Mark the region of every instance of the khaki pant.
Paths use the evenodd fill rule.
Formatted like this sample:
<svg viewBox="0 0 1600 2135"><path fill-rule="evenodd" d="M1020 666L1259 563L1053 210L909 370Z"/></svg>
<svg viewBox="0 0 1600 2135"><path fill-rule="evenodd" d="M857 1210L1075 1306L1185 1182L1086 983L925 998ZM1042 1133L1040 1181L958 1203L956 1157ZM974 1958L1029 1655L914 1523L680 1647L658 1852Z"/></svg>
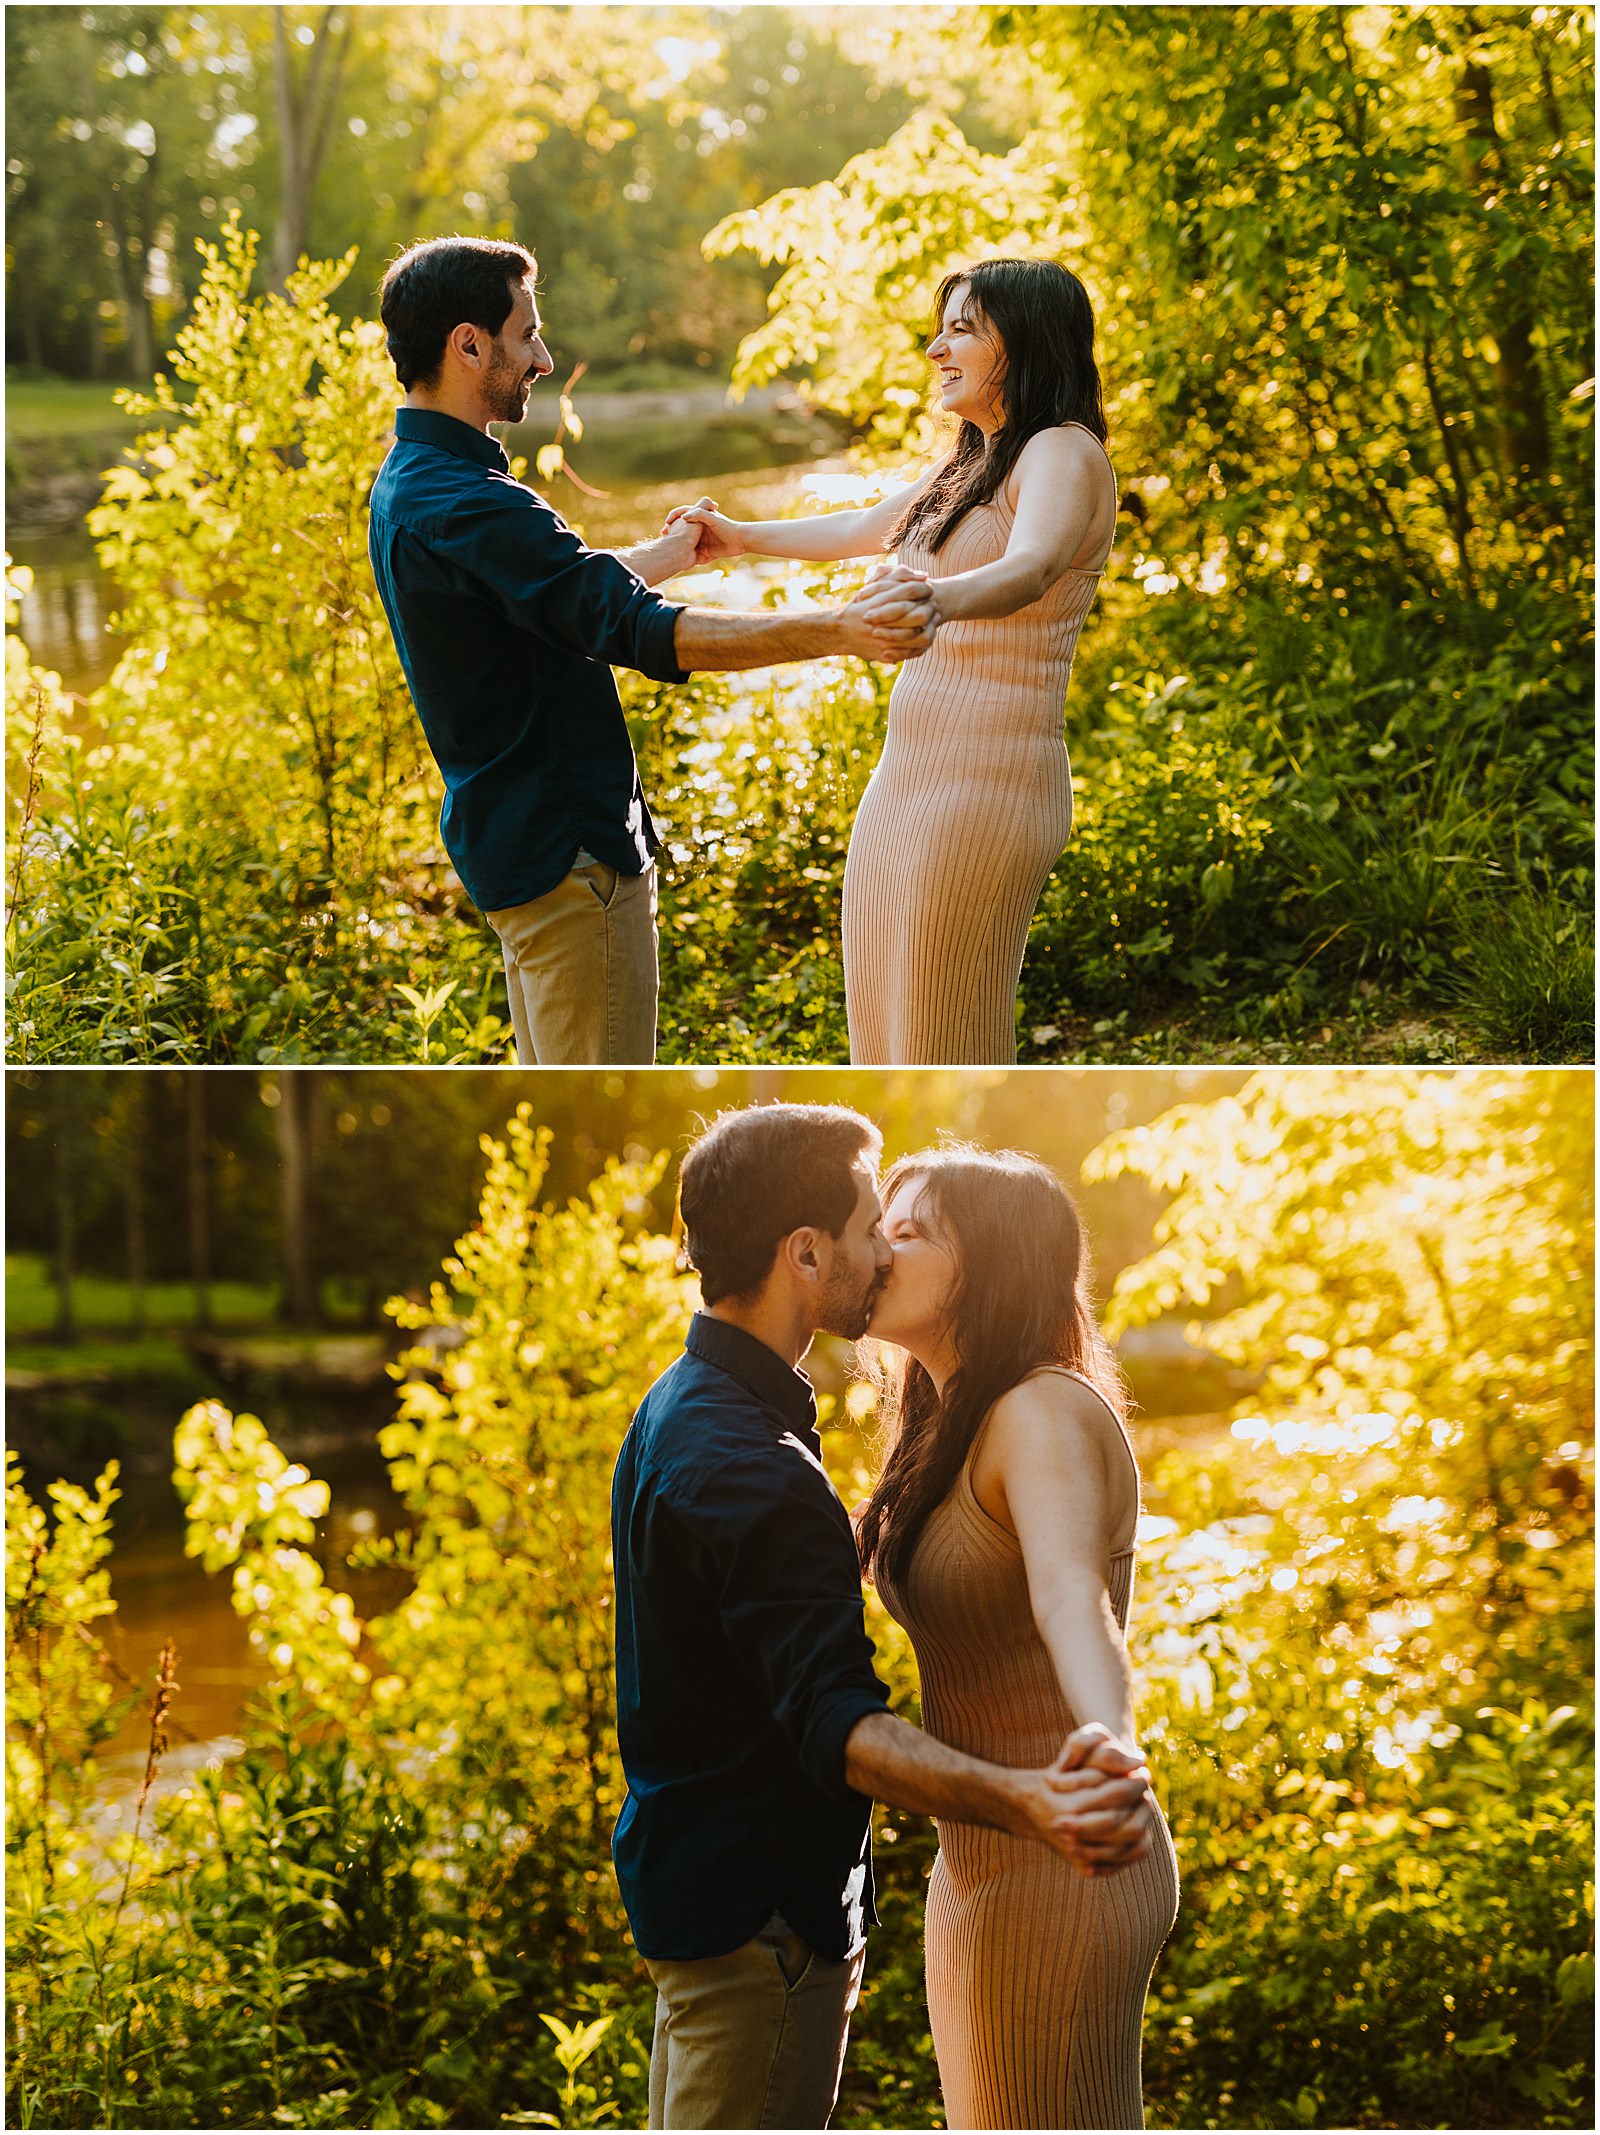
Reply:
<svg viewBox="0 0 1600 2135"><path fill-rule="evenodd" d="M654 1059L658 985L655 866L636 877L623 876L604 862L591 861L570 871L552 891L525 904L484 914L501 939L518 1060L523 1065L651 1064Z"/></svg>
<svg viewBox="0 0 1600 2135"><path fill-rule="evenodd" d="M865 1949L843 1962L824 1960L776 1915L754 1939L725 1956L709 1960L648 1962L658 1993L649 2082L649 2124L652 2129L824 2129L837 2100L849 2023L859 1995Z"/></svg>

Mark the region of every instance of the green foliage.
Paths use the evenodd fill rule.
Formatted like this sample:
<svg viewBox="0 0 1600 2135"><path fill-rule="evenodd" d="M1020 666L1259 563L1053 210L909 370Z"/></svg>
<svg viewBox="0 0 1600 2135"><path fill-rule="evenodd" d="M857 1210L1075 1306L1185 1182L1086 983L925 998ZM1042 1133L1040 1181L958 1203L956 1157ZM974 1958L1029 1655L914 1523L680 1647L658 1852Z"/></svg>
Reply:
<svg viewBox="0 0 1600 2135"><path fill-rule="evenodd" d="M1173 1195L1157 1246L1117 1286L1116 1320L1222 1304L1207 1336L1225 1358L1268 1373L1229 1437L1152 1463L1134 1647L1144 1737L1179 1845L1185 1901L1147 2010L1145 2076L1154 2126L1589 2126L1592 1921L1589 1707L1592 1468L1588 1458L1592 1125L1587 1090L1565 1075L1269 1077L1112 1138L1089 1169L1144 1177ZM523 1110L488 1151L480 1213L429 1299L395 1309L422 1341L397 1368L397 1413L383 1440L410 1532L362 1553L411 1579L391 1613L362 1623L311 1554L325 1494L252 1420L205 1402L184 1416L175 1442L194 1555L224 1573L272 1679L238 1758L199 1773L119 1832L91 1818L94 1753L117 1713L101 1624L110 1475L95 1494L53 1488L54 1531L16 1483L9 1493L11 2119L39 2126L583 2125L642 2121L653 1993L627 1947L605 1843L620 1797L611 1714L606 1484L630 1405L675 1349L691 1290L649 1202L657 1165L612 1163L572 1199L550 1194L551 1145ZM933 1833L920 1819L877 1813L880 1912L838 2118L841 2126L928 2126L937 2106L918 1940ZM825 1408L824 1455L848 1503L865 1494L870 1391ZM897 1710L917 1714L907 1638L870 1598L868 1623Z"/></svg>
<svg viewBox="0 0 1600 2135"><path fill-rule="evenodd" d="M1590 1397L1592 1108L1564 1077L1345 1075L1258 1077L1237 1097L1184 1107L1102 1145L1090 1173L1134 1172L1173 1193L1150 1254L1118 1280L1109 1319L1120 1326L1224 1296L1205 1340L1225 1357L1266 1367L1261 1414L1234 1422L1231 1446L1166 1456L1147 1484L1162 1512L1143 1554L1135 1650L1143 1659L1142 1733L1160 1774L1183 1865L1185 1901L1148 2009L1146 2071L1160 2125L1588 2125L1593 2079L1585 1982L1592 1959L1592 1453L1585 1436Z"/></svg>
<svg viewBox="0 0 1600 2135"><path fill-rule="evenodd" d="M709 257L723 257L745 249L784 270L768 297L769 321L742 341L733 374L736 388L764 383L788 369L803 367L811 374L807 390L888 446L917 431L927 376L920 348L927 335L932 294L943 273L985 250L1010 249L1019 231L1026 252L1048 254L1065 244L1071 222L1053 166L1041 170L1031 142L1002 157L981 155L950 120L919 111L883 145L853 157L835 180L779 193L759 207L724 219L703 240Z"/></svg>
<svg viewBox="0 0 1600 2135"><path fill-rule="evenodd" d="M410 1574L410 1592L389 1617L363 1624L311 1554L327 1487L285 1460L257 1420L202 1402L181 1420L174 1445L192 1555L232 1578L234 1603L271 1672L245 1755L174 1797L133 1890L93 1953L84 1940L97 1916L80 1880L74 1898L91 1925L64 1939L14 1918L13 2092L35 2124L184 2125L201 2097L218 2125L537 2124L558 2108L614 2115L619 2084L642 2101L644 1989L587 2010L626 1933L603 1852L619 1800L612 1715L606 1504L611 1464L634 1401L676 1348L688 1302L671 1239L638 1223L660 1165L610 1164L580 1200L542 1200L549 1139L521 1111L489 1155L479 1216L426 1305L396 1304L403 1325L447 1337L397 1366L399 1411L383 1442L414 1526L369 1554ZM108 1730L96 1650L64 1640L37 1662L39 1630L107 1611L104 1571L106 1481L98 1505L58 1484L56 1543L18 1485L12 1489L16 1759L42 1773ZM19 1860L37 1853L39 1778L12 1793ZM86 1996L99 1996L116 2052L90 2052L78 2031Z"/></svg>
<svg viewBox="0 0 1600 2135"><path fill-rule="evenodd" d="M72 1832L87 1803L94 1779L94 1753L117 1730L123 1711L104 1671L96 1626L114 1611L106 1565L117 1470L114 1462L101 1475L92 1494L64 1482L49 1486L51 1519L27 1496L16 1455L6 1449L7 1774L8 1829L25 1873L38 1876L37 1891L48 1891L72 1854Z"/></svg>
<svg viewBox="0 0 1600 2135"><path fill-rule="evenodd" d="M167 422L139 440L136 461L113 470L91 524L125 596L126 655L94 701L94 740L47 708L35 820L14 835L13 1012L22 1057L291 1059L344 1046L349 1018L374 1026L391 1058L414 1049L400 986L412 970L404 930L377 917L444 901L423 747L365 558L365 498L389 428L394 387L377 326L341 327L327 300L349 265L305 267L282 298L248 299L255 243L231 224L221 247L208 249L200 292L172 357L177 388L163 377L143 411ZM429 1051L446 1001L451 1044L492 1045L501 1025L484 1003L493 968L476 952L480 929L443 930L440 947L461 957L458 999L438 998L420 1041ZM27 703L7 705L18 737Z"/></svg>
<svg viewBox="0 0 1600 2135"><path fill-rule="evenodd" d="M1146 2011L1145 2075L1152 2125L1174 2127L1339 2125L1588 2126L1593 2104L1586 1983L1592 1948L1592 1449L1592 1096L1586 1082L1559 1075L1346 1073L1258 1076L1233 1095L1181 1105L1104 1143L1084 1167L1089 1180L1141 1178L1168 1199L1151 1249L1117 1279L1107 1318L1113 1329L1202 1312L1206 1346L1259 1383L1228 1436L1166 1452L1150 1466L1132 1649L1140 1682L1140 1728L1179 1847L1184 1900Z"/></svg>
<svg viewBox="0 0 1600 2135"><path fill-rule="evenodd" d="M321 257L357 244L372 262L417 239L461 229L525 238L537 250L551 289L552 344L559 362L624 363L640 354L706 371L760 315L765 277L744 263L708 265L694 249L708 222L781 186L827 175L864 139L888 133L906 114L906 94L842 51L836 27L790 9L713 10L679 23L639 11L376 5L342 16L303 6L286 15L280 41L270 7L15 8L6 18L9 355L35 366L148 378L159 342L195 297L194 240L216 240L230 210L244 210L266 234L275 276L306 249Z"/></svg>
<svg viewBox="0 0 1600 2135"><path fill-rule="evenodd" d="M1262 857L1276 830L1272 811L1278 783L1263 763L1251 687L1209 688L1181 675L1111 685L1102 726L1093 737L1092 772L1080 780L1082 819L1050 880L1032 928L1023 1013L1040 1022L1061 999L1098 1006L1125 1002L1153 978L1201 989L1212 982L1239 933L1237 912L1255 916L1260 894L1251 895Z"/></svg>
<svg viewBox="0 0 1600 2135"><path fill-rule="evenodd" d="M698 675L683 689L654 694L626 680L623 699L633 718L643 776L663 826L661 1058L669 1060L828 1062L848 1057L839 932L843 874L850 827L881 744L892 672L857 661L832 660L754 677ZM859 566L796 571L772 598L826 603L847 598L862 575Z"/></svg>

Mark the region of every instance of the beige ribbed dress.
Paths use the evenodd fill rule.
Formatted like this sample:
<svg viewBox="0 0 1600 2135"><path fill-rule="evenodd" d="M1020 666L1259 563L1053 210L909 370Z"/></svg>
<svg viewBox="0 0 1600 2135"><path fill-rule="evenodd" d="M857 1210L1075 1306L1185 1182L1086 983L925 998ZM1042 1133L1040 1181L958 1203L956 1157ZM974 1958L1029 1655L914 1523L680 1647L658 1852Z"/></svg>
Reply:
<svg viewBox="0 0 1600 2135"><path fill-rule="evenodd" d="M1140 2056L1144 2001L1154 1961L1177 1916L1177 1862L1164 1819L1152 1852L1131 1867L1091 1881L1040 1841L942 1819L926 1914L927 1997L947 2120L950 2128L1142 2128ZM1075 1723L1033 1620L1020 1545L980 1504L972 1490L970 1453L958 1479L919 1537L902 1587L878 1586L886 1605L912 1636L920 1675L923 1725L936 1738L996 1764L1037 1768L1053 1762ZM1118 1625L1125 1629L1134 1577L1132 1548L1112 1556L1109 1591Z"/></svg>
<svg viewBox="0 0 1600 2135"><path fill-rule="evenodd" d="M1028 927L1046 879L1070 837L1073 811L1070 765L1063 737L1063 705L1077 641L1105 565L1069 570L1038 601L1007 617L944 624L929 652L903 665L890 697L884 752L870 779L852 829L844 880L842 930L851 1062L858 1064L1007 1064L1015 1061L1015 1004ZM902 545L897 561L937 578L989 565L1005 554L1014 516L1002 493L968 513L936 554L917 536Z"/></svg>

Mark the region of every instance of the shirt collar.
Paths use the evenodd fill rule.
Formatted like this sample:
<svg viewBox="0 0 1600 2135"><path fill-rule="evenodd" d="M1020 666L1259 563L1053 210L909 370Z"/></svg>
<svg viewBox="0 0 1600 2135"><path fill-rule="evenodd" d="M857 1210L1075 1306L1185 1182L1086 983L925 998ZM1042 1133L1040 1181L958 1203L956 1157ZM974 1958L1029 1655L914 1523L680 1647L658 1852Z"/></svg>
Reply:
<svg viewBox="0 0 1600 2135"><path fill-rule="evenodd" d="M777 1411L789 1429L811 1433L815 1431L816 1407L813 1385L803 1373L787 1365L779 1355L758 1338L733 1324L698 1312L692 1318L685 1347L692 1354L732 1375L766 1406Z"/></svg>
<svg viewBox="0 0 1600 2135"><path fill-rule="evenodd" d="M433 409L402 407L395 414L395 433L397 440L431 445L485 466L509 472L509 460L497 439L452 416Z"/></svg>

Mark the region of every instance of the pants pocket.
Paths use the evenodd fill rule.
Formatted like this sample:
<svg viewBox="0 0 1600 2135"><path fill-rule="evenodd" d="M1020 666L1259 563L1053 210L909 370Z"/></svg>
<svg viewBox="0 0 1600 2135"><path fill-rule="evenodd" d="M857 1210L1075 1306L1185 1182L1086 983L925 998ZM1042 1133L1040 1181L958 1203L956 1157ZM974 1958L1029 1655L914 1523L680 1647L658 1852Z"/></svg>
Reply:
<svg viewBox="0 0 1600 2135"><path fill-rule="evenodd" d="M791 1932L779 1933L765 1931L756 1939L769 1951L788 1991L793 1992L801 1985L815 1962L815 1951L803 1938Z"/></svg>
<svg viewBox="0 0 1600 2135"><path fill-rule="evenodd" d="M583 881L603 909L609 910L617 895L623 879L619 872L604 862L592 861L572 872Z"/></svg>

